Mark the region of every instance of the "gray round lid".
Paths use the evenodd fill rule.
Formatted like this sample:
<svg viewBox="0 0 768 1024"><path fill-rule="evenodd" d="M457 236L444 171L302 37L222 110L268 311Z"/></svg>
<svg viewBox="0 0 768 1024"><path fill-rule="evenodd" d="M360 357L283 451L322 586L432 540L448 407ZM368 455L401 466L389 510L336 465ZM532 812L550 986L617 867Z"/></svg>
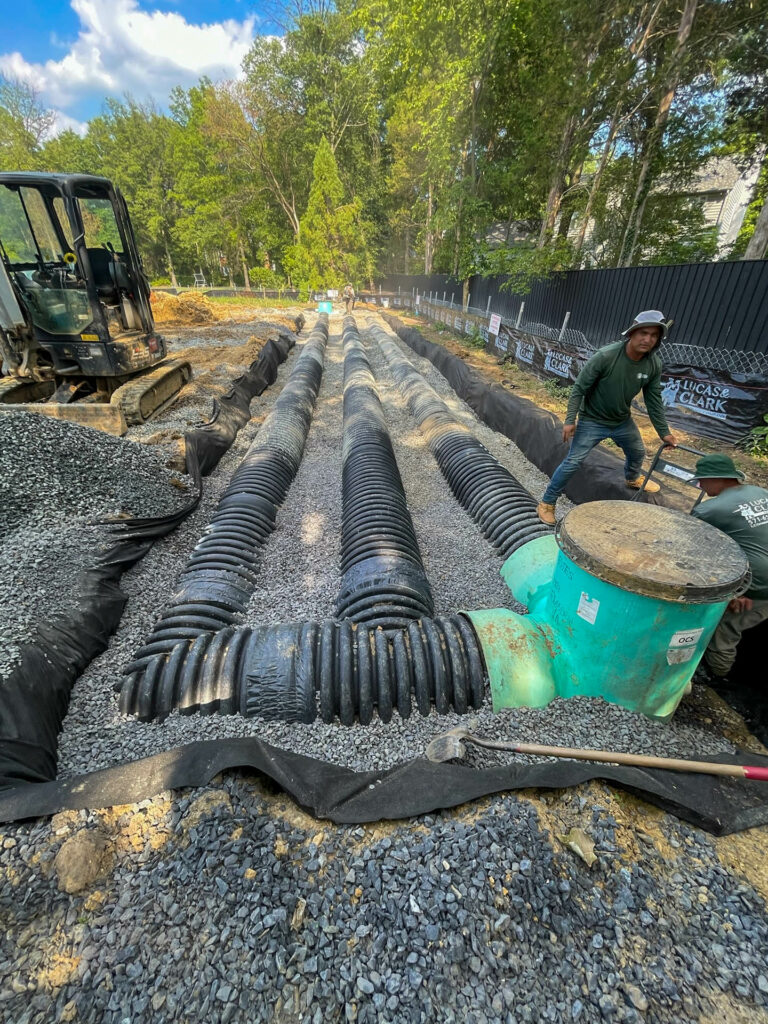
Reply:
<svg viewBox="0 0 768 1024"><path fill-rule="evenodd" d="M627 590L657 599L697 603L714 603L733 596L747 577L748 562L740 546L725 533L689 515L659 506L625 501L606 500L587 503L571 509L557 528L557 541L560 548L573 562L594 576Z"/></svg>

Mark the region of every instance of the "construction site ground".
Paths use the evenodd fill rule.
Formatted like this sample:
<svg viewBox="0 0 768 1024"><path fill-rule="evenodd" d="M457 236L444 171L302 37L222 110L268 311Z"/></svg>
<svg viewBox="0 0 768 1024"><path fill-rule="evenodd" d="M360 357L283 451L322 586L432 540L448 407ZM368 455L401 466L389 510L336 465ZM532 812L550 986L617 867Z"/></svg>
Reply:
<svg viewBox="0 0 768 1024"><path fill-rule="evenodd" d="M164 792L134 805L74 811L0 828L0 1020L20 1024L59 1022L357 1022L627 1022L631 1024L768 1024L768 870L764 853L768 827L718 839L599 781L568 790L515 792L409 820L343 827L312 818L265 778L233 771L202 788ZM154 621L223 490L282 388L315 315L311 308L270 308L205 301L197 315L172 308L159 325L173 355L190 359L195 377L157 420L129 431L126 441L158 446L172 470L182 466L182 434L210 418L214 400L252 363L274 323L291 326L300 311L308 323L272 387L251 403L252 418L204 486L200 507L123 578L129 599L119 630L75 686L60 745L60 773L67 777L200 739L252 735L354 768L417 756L445 724L433 717L368 727L262 725L235 717L172 716L165 724L124 721L112 685ZM328 616L338 585L342 357L339 309L331 317L326 367L305 456L265 553L264 586L249 608L252 623ZM378 314L358 308L355 313L373 365L427 570L440 608L496 607L509 598L497 574L501 560L447 488L365 328ZM673 721L653 728L663 749L645 751L693 756L695 743L765 752L740 719L712 690L697 686ZM404 353L493 454L539 498L547 481L508 441L481 425L430 364L403 347ZM415 319L426 336L450 347L485 375L561 415L565 404L538 381ZM562 700L557 708L509 717L510 726L586 744L587 730ZM606 716L607 740L632 744L636 715L622 723L614 712ZM737 453L737 461L757 483L768 479L765 463ZM590 708L590 730L601 713L597 701ZM718 448L691 436L693 447Z"/></svg>

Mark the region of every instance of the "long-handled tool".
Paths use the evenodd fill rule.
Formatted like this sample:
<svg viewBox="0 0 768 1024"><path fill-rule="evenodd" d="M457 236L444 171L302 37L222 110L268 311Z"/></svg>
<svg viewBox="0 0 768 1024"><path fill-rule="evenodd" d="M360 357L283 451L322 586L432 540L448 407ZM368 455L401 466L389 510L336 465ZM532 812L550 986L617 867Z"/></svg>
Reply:
<svg viewBox="0 0 768 1024"><path fill-rule="evenodd" d="M465 743L471 743L483 748L543 756L550 756L589 761L615 763L650 768L657 768L682 772L693 772L744 779L768 781L768 767L734 765L597 750L550 746L532 743L496 741L475 735L464 729L457 728L435 738L427 745L426 756L432 762L443 762L464 757L466 753Z"/></svg>

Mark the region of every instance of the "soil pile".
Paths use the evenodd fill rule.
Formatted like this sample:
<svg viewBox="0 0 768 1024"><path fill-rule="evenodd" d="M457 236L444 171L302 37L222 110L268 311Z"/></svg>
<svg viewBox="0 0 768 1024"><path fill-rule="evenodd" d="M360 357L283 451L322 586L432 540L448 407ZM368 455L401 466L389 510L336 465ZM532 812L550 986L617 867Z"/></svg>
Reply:
<svg viewBox="0 0 768 1024"><path fill-rule="evenodd" d="M172 322L188 324L206 324L213 323L218 320L218 316L212 303L201 292L187 292L177 295L154 291L151 295L151 305L153 316L156 322Z"/></svg>

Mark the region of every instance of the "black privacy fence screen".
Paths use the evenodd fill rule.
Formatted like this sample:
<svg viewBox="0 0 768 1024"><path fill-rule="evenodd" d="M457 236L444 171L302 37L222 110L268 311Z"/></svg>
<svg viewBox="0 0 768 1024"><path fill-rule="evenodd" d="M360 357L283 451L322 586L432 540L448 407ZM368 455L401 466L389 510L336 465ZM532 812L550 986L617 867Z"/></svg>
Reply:
<svg viewBox="0 0 768 1024"><path fill-rule="evenodd" d="M550 379L571 385L586 360L597 349L618 339L640 309L661 309L673 324L661 351L664 362L662 393L669 424L723 442L736 443L768 414L768 261L742 261L730 263L625 268L617 270L569 271L535 283L526 295L514 294L505 277L470 278L467 284L444 275L392 275L364 296L388 308L406 308L459 332L481 337L488 350L545 379Z"/></svg>

